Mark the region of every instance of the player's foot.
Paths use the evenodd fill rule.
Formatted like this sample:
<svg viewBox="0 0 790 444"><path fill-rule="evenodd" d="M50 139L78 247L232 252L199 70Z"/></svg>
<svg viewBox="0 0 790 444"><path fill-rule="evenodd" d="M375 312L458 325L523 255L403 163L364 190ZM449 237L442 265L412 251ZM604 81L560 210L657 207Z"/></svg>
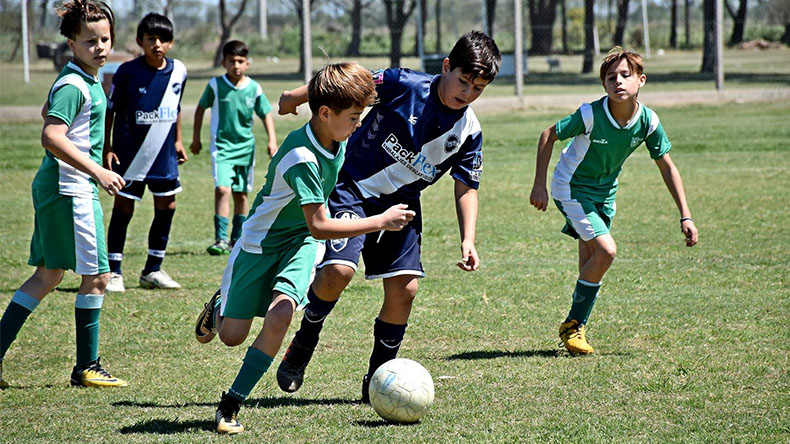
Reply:
<svg viewBox="0 0 790 444"><path fill-rule="evenodd" d="M221 290L217 290L205 305L198 318L195 327L195 336L198 342L203 343L208 343L216 336L215 319L215 314L216 302Z"/></svg>
<svg viewBox="0 0 790 444"><path fill-rule="evenodd" d="M303 346L294 338L286 351L282 361L279 366L277 372L277 381L279 386L283 391L291 393L297 391L301 386L303 382L305 370L312 356L314 349L310 349Z"/></svg>
<svg viewBox="0 0 790 444"><path fill-rule="evenodd" d="M230 245L226 240L222 239L218 239L212 245L207 248L207 252L211 255L221 255L230 253Z"/></svg>
<svg viewBox="0 0 790 444"><path fill-rule="evenodd" d="M74 366L71 376L70 382L72 386L79 387L124 387L128 385L126 381L112 376L100 365L99 359L89 363L79 370Z"/></svg>
<svg viewBox="0 0 790 444"><path fill-rule="evenodd" d="M181 285L170 277L165 271L160 269L161 270L153 271L147 274L141 274L139 281L140 287L148 289L180 289Z"/></svg>
<svg viewBox="0 0 790 444"><path fill-rule="evenodd" d="M363 376L361 393L362 391L361 402L362 404L366 404L370 405L369 389L370 381L370 376L366 374Z"/></svg>
<svg viewBox="0 0 790 444"><path fill-rule="evenodd" d="M111 272L110 275L110 279L105 289L108 292L124 292L125 288L123 279L123 275L119 273Z"/></svg>
<svg viewBox="0 0 790 444"><path fill-rule="evenodd" d="M4 389L9 387L9 384L5 381L4 380L2 376L2 360L0 360L0 389Z"/></svg>
<svg viewBox="0 0 790 444"><path fill-rule="evenodd" d="M243 432L245 428L238 422L238 413L240 409L240 402L224 393L223 391L221 401L216 411L215 422L217 432L221 434L237 434Z"/></svg>
<svg viewBox="0 0 790 444"><path fill-rule="evenodd" d="M560 325L559 334L563 344L569 352L581 354L590 354L594 351L587 341L585 333L585 326L580 326L578 320L571 320Z"/></svg>

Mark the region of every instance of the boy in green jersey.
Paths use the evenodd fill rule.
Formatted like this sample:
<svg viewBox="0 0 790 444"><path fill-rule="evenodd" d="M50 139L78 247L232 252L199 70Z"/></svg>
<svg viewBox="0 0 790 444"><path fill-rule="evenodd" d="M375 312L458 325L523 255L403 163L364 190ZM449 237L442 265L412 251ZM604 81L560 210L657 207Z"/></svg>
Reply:
<svg viewBox="0 0 790 444"><path fill-rule="evenodd" d="M600 67L600 78L607 95L591 104L585 103L573 114L562 119L541 133L538 147L536 173L529 202L539 210L545 211L548 203L546 184L546 173L555 140L573 139L564 149L552 177L551 194L554 202L565 217L564 233L579 240L579 275L573 295L570 312L560 327L559 334L565 347L572 353L588 354L594 352L586 338L585 327L600 288L602 278L611 265L616 255L616 245L609 231L615 212L615 195L617 188L617 178L627 157L644 142L680 212L680 227L689 248L697 243L698 233L687 204L681 177L668 153L671 145L655 112L637 101L639 89L646 83L642 59L638 54L615 47L605 59Z"/></svg>
<svg viewBox="0 0 790 444"><path fill-rule="evenodd" d="M247 195L253 188L253 171L255 163L255 141L252 131L254 113L262 119L268 136L267 150L271 158L278 149L270 104L259 84L245 75L249 64L247 47L243 42L235 40L226 43L223 47L223 66L227 71L225 75L211 78L195 110L193 140L189 150L196 155L201 151L200 131L205 110L211 108L211 142L212 172L215 188L215 212L214 219L215 241L207 250L210 255L227 254L240 235L242 225L246 219L248 202ZM227 232L229 212L229 202L232 195L234 205L234 212L229 244Z"/></svg>
<svg viewBox="0 0 790 444"><path fill-rule="evenodd" d="M75 0L62 5L58 11L62 19L59 32L65 36L74 58L63 69L50 90L44 110L45 119L41 140L46 152L32 185L35 222L28 263L36 268L32 276L26 280L14 294L0 321L0 389L9 386L2 378L2 360L27 318L45 296L60 283L67 268L83 276L75 301L76 346L76 362L71 375L71 385L82 387L116 387L128 385L124 381L113 377L100 366L98 352L100 313L109 276L109 269L104 237L102 209L98 197L97 185L113 196L126 184L121 176L101 167L106 98L97 74L109 54L114 42L114 15L105 3L93 0Z"/></svg>
<svg viewBox="0 0 790 444"><path fill-rule="evenodd" d="M371 72L354 63L342 63L324 66L309 83L311 120L302 127L290 133L270 162L264 186L255 198L241 235L230 254L220 290L211 298L198 318L195 332L198 342L207 343L218 333L222 342L229 346L239 346L247 338L254 316L265 317L263 328L247 351L241 369L227 393L223 393L215 418L218 433L236 434L244 430L237 418L240 405L268 369L281 346L295 310L305 305L307 290L313 275L315 264L323 258L324 239L342 238L386 230L400 230L412 220L415 213L402 204L394 205L381 214L364 218L333 219L328 216L326 202L337 181L337 175L344 159L347 139L361 123L361 115L365 107L373 103L376 91Z"/></svg>

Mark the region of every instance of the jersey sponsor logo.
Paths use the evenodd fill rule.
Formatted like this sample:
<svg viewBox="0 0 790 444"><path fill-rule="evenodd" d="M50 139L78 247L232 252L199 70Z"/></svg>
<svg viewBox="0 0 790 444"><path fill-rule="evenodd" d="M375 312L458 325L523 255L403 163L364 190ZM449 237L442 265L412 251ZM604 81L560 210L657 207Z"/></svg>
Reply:
<svg viewBox="0 0 790 444"><path fill-rule="evenodd" d="M181 83L175 83L172 85L172 89L175 94L179 94L181 90Z"/></svg>
<svg viewBox="0 0 790 444"><path fill-rule="evenodd" d="M446 153L450 153L451 152L457 148L460 142L460 138L455 134L452 134L446 139L444 147Z"/></svg>
<svg viewBox="0 0 790 444"><path fill-rule="evenodd" d="M139 87L138 89L138 93L141 94L147 94L147 90L146 87Z"/></svg>
<svg viewBox="0 0 790 444"><path fill-rule="evenodd" d="M479 183L482 172L483 164L483 155L482 151L477 151L474 158L473 163L472 169L469 174L470 178L475 181Z"/></svg>
<svg viewBox="0 0 790 444"><path fill-rule="evenodd" d="M410 116L408 120L412 125L415 125L417 122L417 117L412 114L410 114Z"/></svg>
<svg viewBox="0 0 790 444"><path fill-rule="evenodd" d="M382 146L389 155L398 162L403 165L420 178L429 182L433 182L437 173L436 167L428 161L427 157L421 153L412 152L405 148L399 143L397 138L394 134L390 134L385 140Z"/></svg>
<svg viewBox="0 0 790 444"><path fill-rule="evenodd" d="M593 143L602 144L608 144L608 140L604 139L593 139L592 141Z"/></svg>
<svg viewBox="0 0 790 444"><path fill-rule="evenodd" d="M638 137L632 137L630 144L630 147L633 148L639 145L642 141L642 139Z"/></svg>
<svg viewBox="0 0 790 444"><path fill-rule="evenodd" d="M331 239L329 243L330 243L330 248L336 252L340 252L346 247L348 242L348 238L344 238L340 239ZM360 216L352 211L348 210L342 210L335 214L335 219L346 220L353 220L360 219Z"/></svg>
<svg viewBox="0 0 790 444"><path fill-rule="evenodd" d="M384 80L384 70L377 70L372 72L372 73L374 84L382 84Z"/></svg>
<svg viewBox="0 0 790 444"><path fill-rule="evenodd" d="M164 106L151 111L144 111L138 110L135 114L135 120L137 125L150 125L156 123L161 123L176 122L178 115L178 111L176 108L164 107Z"/></svg>

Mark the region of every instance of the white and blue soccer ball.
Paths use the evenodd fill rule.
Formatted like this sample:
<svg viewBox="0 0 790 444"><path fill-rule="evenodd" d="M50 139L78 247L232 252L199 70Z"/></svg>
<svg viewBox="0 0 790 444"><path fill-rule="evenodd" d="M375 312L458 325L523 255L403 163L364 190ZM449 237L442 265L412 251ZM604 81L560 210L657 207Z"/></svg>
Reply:
<svg viewBox="0 0 790 444"><path fill-rule="evenodd" d="M376 412L384 419L391 422L404 423L411 423L419 421L427 412L434 399L434 385L430 373L421 365L415 361L403 358L397 358L384 363L375 371L370 380L369 391L370 402Z"/></svg>

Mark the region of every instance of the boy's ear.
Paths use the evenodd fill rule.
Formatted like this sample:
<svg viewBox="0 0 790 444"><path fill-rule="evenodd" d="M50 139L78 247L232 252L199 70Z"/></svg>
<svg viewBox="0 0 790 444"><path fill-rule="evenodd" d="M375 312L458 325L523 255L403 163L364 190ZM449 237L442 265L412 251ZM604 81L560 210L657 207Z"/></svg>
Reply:
<svg viewBox="0 0 790 444"><path fill-rule="evenodd" d="M142 47L143 46L142 39L138 38L136 38L136 42L138 46Z"/></svg>
<svg viewBox="0 0 790 444"><path fill-rule="evenodd" d="M319 107L318 114L319 118L323 121L328 121L329 117L330 109L327 105L323 105Z"/></svg>
<svg viewBox="0 0 790 444"><path fill-rule="evenodd" d="M644 86L646 82L646 73L645 75L644 73L640 75L640 88Z"/></svg>
<svg viewBox="0 0 790 444"><path fill-rule="evenodd" d="M72 53L76 52L74 50L74 41L71 39L67 38L66 41L68 47L72 52Z"/></svg>
<svg viewBox="0 0 790 444"><path fill-rule="evenodd" d="M442 75L444 75L450 72L450 63L449 58L444 58L443 62L442 63L442 67L441 71Z"/></svg>

